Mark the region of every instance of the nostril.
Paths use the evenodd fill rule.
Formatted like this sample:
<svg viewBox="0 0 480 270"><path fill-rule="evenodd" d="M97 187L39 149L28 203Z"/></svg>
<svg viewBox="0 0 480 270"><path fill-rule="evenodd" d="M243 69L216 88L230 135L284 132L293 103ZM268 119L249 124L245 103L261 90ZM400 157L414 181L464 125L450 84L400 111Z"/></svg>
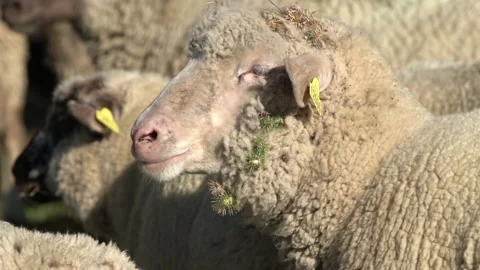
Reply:
<svg viewBox="0 0 480 270"><path fill-rule="evenodd" d="M22 4L20 0L13 0L11 4L13 9L18 10L16 11L21 11L22 9Z"/></svg>
<svg viewBox="0 0 480 270"><path fill-rule="evenodd" d="M147 143L155 141L157 139L158 135L157 131L154 130L146 134L140 136L138 140L136 140L140 143L144 142Z"/></svg>
<svg viewBox="0 0 480 270"><path fill-rule="evenodd" d="M170 120L163 116L159 116L151 119L144 119L140 122L135 122L132 128L130 133L133 144L162 144L166 141L172 137L172 124Z"/></svg>
<svg viewBox="0 0 480 270"><path fill-rule="evenodd" d="M20 187L20 192L19 196L23 198L26 197L32 197L34 196L41 191L41 188L39 183L33 182L30 182L26 183L21 186Z"/></svg>

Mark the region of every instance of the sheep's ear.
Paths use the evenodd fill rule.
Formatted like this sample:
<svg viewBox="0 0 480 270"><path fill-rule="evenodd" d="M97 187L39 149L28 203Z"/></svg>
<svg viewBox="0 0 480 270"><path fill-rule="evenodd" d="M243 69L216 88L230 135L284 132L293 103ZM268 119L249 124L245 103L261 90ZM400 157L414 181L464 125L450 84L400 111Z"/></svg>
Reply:
<svg viewBox="0 0 480 270"><path fill-rule="evenodd" d="M81 103L75 100L69 100L67 103L67 107L71 115L75 118L81 123L89 129L94 132L102 134L106 134L112 131L118 132L118 123L120 111L119 104L113 103L108 106L99 106L103 108L97 108L92 105L88 104ZM97 111L106 107L112 114L112 119L107 124L101 123L97 117Z"/></svg>
<svg viewBox="0 0 480 270"><path fill-rule="evenodd" d="M307 53L291 58L285 59L285 65L287 73L291 82L295 99L300 108L304 108L306 105L306 99L308 99L307 91L311 82L314 77L318 78L320 85L320 91L325 90L329 85L332 79L333 68L330 60L326 54L316 52L318 53Z"/></svg>

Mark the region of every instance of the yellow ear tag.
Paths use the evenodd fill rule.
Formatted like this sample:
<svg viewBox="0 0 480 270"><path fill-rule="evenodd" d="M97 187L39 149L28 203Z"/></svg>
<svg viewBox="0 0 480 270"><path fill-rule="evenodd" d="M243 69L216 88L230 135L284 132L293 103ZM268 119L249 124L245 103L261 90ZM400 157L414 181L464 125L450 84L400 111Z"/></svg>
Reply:
<svg viewBox="0 0 480 270"><path fill-rule="evenodd" d="M112 112L107 108L105 107L101 109L96 111L96 119L105 126L111 130L116 133L119 133L119 127L114 118Z"/></svg>
<svg viewBox="0 0 480 270"><path fill-rule="evenodd" d="M322 115L323 107L323 105L320 99L320 90L319 79L318 81L317 77L314 77L309 86L309 93L319 114Z"/></svg>

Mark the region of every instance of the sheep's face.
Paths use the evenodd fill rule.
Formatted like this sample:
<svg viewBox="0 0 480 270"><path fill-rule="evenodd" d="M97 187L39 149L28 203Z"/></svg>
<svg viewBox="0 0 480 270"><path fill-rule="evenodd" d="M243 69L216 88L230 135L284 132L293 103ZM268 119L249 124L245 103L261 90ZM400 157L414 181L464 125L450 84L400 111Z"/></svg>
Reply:
<svg viewBox="0 0 480 270"><path fill-rule="evenodd" d="M15 162L12 170L17 186L25 197L34 202L43 202L60 199L56 196L57 184L54 179L50 179L48 170L54 157L61 154L65 149L99 140L111 133L108 129L95 120L95 110L105 107L109 108L117 119L121 116L121 102L104 90L102 78L94 77L89 79L77 81L61 86L55 94L54 100L46 119L44 127L37 132Z"/></svg>
<svg viewBox="0 0 480 270"><path fill-rule="evenodd" d="M221 139L235 128L239 117L250 98L256 96L261 99L268 109L277 113L288 113L305 106L304 100L307 87L314 75L322 79L323 88L327 87L331 79L331 65L329 59L321 53L303 54L293 58L289 56L293 46L277 33L271 31L259 14L248 12L229 11L204 20L194 32L190 44L190 60L186 67L169 83L155 100L137 119L132 129L132 151L134 156L146 172L160 181L167 181L184 171L191 173L214 173L218 171L221 160L219 156Z"/></svg>
<svg viewBox="0 0 480 270"><path fill-rule="evenodd" d="M15 177L16 185L27 199L31 198L34 202L46 202L59 199L50 192L46 186L45 179L49 162L56 145L64 138L69 136L74 128L75 124L72 118L62 112L58 108L55 112L50 114L44 127L40 130L36 132L31 140L24 150L19 156L15 162L13 168L13 174Z"/></svg>
<svg viewBox="0 0 480 270"><path fill-rule="evenodd" d="M75 19L79 14L83 5L83 0L2 0L1 3L2 16L5 22L14 30L28 34L33 34L39 31L39 29L48 24L56 22Z"/></svg>

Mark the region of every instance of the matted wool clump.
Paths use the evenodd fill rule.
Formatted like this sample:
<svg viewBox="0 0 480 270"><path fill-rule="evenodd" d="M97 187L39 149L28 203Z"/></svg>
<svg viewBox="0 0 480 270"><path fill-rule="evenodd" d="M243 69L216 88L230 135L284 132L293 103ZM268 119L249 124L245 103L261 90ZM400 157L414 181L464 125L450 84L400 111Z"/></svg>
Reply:
<svg viewBox="0 0 480 270"><path fill-rule="evenodd" d="M296 193L296 179L307 166L313 154L313 148L309 146L313 138L304 130L302 122L296 118L302 116L282 116L278 115L272 116L261 103L259 99L252 99L249 105L245 108L243 116L238 124L240 128L224 139L224 149L223 156L225 160L218 179L212 191L220 189L224 192L212 192L214 200L214 208L219 214L234 213L247 203L252 206L251 214L268 213L264 218L271 219L275 217L281 209L285 207L285 203ZM223 204L223 207L219 205L218 194L223 195L227 194L237 203L233 205ZM236 193L241 193L240 200L236 200ZM262 188L257 188L261 182ZM255 209L259 206L263 209Z"/></svg>

